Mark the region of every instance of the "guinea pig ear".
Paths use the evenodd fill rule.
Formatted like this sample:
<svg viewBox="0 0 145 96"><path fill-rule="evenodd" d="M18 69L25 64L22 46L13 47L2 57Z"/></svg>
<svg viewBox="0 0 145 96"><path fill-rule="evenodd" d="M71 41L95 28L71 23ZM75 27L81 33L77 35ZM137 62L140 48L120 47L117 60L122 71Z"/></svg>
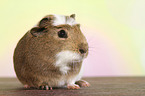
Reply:
<svg viewBox="0 0 145 96"><path fill-rule="evenodd" d="M45 27L51 25L54 18L53 16L48 16L50 17L43 18L39 23L39 27L42 27L40 28Z"/></svg>
<svg viewBox="0 0 145 96"><path fill-rule="evenodd" d="M72 18L75 19L75 14L73 14L69 16Z"/></svg>
<svg viewBox="0 0 145 96"><path fill-rule="evenodd" d="M36 37L43 34L47 32L45 27L39 28L41 27L35 27L31 29L30 32L34 37Z"/></svg>
<svg viewBox="0 0 145 96"><path fill-rule="evenodd" d="M47 18L43 18L39 23L39 27L42 27L40 28L45 27L48 25L49 25L49 19Z"/></svg>
<svg viewBox="0 0 145 96"><path fill-rule="evenodd" d="M80 28L80 24L76 24L76 26Z"/></svg>

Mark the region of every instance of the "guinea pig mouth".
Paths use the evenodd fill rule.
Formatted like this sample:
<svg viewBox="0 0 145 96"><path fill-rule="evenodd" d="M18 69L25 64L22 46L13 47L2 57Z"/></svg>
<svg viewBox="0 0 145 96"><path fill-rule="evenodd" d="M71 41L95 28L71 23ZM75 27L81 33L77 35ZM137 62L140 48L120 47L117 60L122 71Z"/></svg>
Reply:
<svg viewBox="0 0 145 96"><path fill-rule="evenodd" d="M82 60L73 60L72 63L78 63L82 62Z"/></svg>
<svg viewBox="0 0 145 96"><path fill-rule="evenodd" d="M87 58L88 54L81 54L82 59L83 59Z"/></svg>
<svg viewBox="0 0 145 96"><path fill-rule="evenodd" d="M74 65L75 66L81 63L83 61L81 60L73 60L67 64L71 65L69 66L73 66L74 69Z"/></svg>

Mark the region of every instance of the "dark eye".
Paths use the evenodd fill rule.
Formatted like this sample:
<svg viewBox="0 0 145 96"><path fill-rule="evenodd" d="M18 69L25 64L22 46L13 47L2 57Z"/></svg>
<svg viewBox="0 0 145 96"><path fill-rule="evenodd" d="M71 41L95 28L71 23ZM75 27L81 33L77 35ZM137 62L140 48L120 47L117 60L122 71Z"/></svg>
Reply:
<svg viewBox="0 0 145 96"><path fill-rule="evenodd" d="M63 30L61 30L58 32L58 36L61 38L67 38L68 37L66 32Z"/></svg>

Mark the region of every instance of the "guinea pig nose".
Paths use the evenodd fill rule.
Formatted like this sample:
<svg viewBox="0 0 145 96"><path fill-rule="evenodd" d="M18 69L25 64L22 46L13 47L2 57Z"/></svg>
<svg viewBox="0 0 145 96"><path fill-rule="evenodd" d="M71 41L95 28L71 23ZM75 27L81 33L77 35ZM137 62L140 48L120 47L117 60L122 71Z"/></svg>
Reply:
<svg viewBox="0 0 145 96"><path fill-rule="evenodd" d="M86 51L82 49L79 49L79 52L82 54L86 53Z"/></svg>

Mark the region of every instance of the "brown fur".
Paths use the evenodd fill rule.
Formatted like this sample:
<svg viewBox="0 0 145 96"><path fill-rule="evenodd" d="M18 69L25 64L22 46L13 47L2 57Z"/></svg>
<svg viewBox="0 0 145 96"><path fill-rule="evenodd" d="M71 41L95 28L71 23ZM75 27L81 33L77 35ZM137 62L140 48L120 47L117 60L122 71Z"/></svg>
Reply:
<svg viewBox="0 0 145 96"><path fill-rule="evenodd" d="M57 53L62 51L63 50L70 50L76 52L80 54L79 49L83 49L87 52L85 56L87 56L88 52L88 46L87 42L78 25L71 26L66 24L64 25L53 26L51 23L52 23L54 18L53 15L49 15L44 18L48 17L52 18L46 22L47 21L42 21L42 24L38 23L36 29L33 28L25 34L22 38L18 43L15 50L14 55L14 66L16 74L19 80L24 84L26 84L32 87L36 87L38 88L40 86L47 85L53 87L57 87L58 83L60 79L65 78L71 79L71 78L76 76L79 72L82 64L82 61L78 63L78 62L73 64L71 63L67 65L71 67L71 68L66 75L64 75L60 72L59 67L57 67L53 64L56 62L56 58L55 57ZM67 32L68 38L59 38L57 34L57 32L60 30L64 30ZM37 29L45 27L45 30L41 30L43 31L39 33L35 32ZM33 33L34 35L34 36L32 35Z"/></svg>

